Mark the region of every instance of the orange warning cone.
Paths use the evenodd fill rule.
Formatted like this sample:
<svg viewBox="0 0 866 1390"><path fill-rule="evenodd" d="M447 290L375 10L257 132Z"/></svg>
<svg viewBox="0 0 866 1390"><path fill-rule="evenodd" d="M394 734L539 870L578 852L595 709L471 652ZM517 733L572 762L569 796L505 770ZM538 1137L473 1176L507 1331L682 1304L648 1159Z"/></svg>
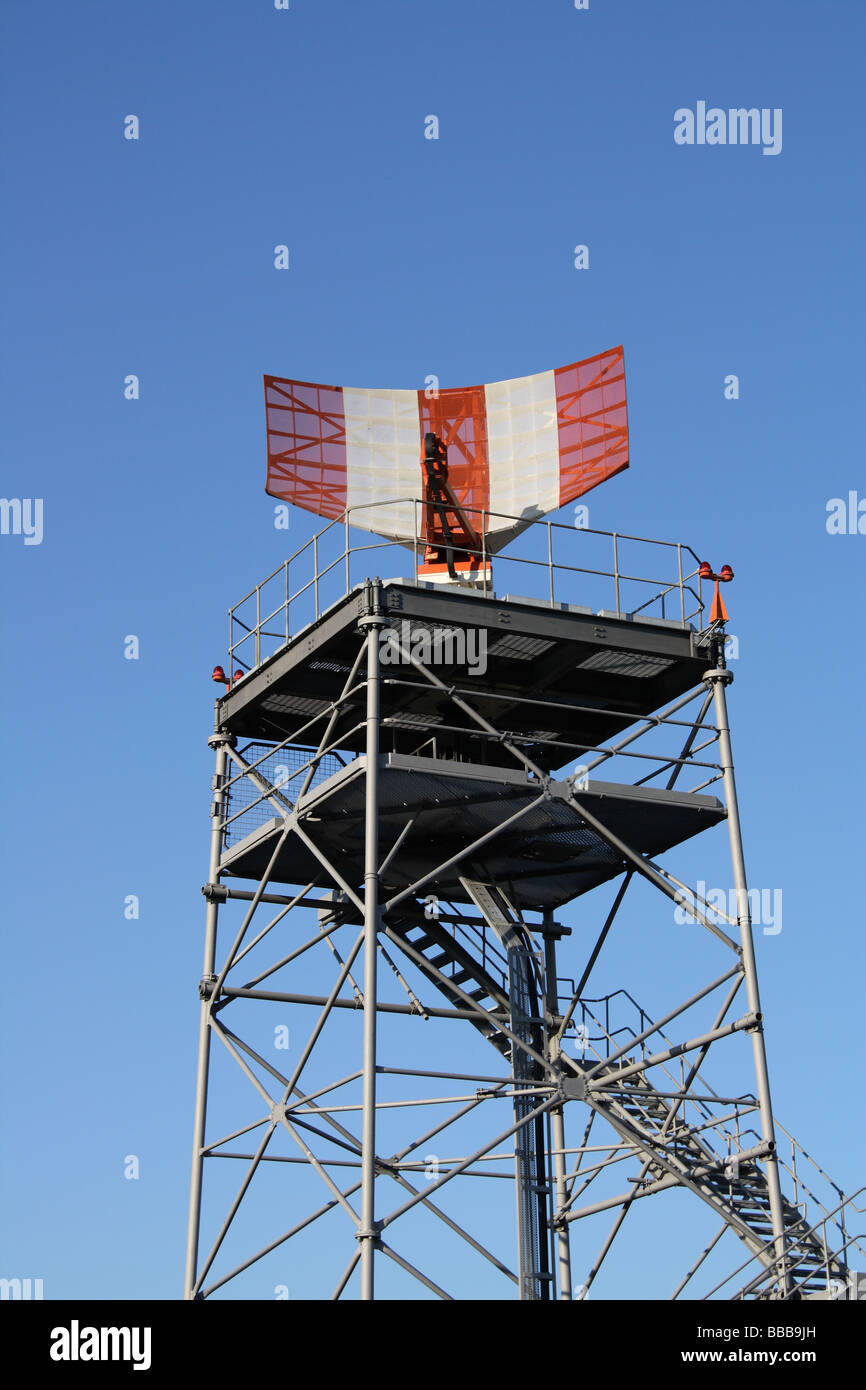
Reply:
<svg viewBox="0 0 866 1390"><path fill-rule="evenodd" d="M704 561L699 564L698 575L700 579L707 579L715 581L714 596L710 616L711 624L729 621L729 615L720 594L719 583L731 581L734 577L734 573L731 567L726 563L716 575L708 561Z"/></svg>
<svg viewBox="0 0 866 1390"><path fill-rule="evenodd" d="M714 623L718 621L726 622L730 619L719 589L719 580L716 578L714 596L710 616L710 622Z"/></svg>

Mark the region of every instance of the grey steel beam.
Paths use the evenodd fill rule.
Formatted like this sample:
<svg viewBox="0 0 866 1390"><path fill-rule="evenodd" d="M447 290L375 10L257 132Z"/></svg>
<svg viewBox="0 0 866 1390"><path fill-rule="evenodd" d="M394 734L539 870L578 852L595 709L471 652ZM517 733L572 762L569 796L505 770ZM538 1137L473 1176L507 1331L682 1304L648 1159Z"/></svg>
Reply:
<svg viewBox="0 0 866 1390"><path fill-rule="evenodd" d="M365 795L364 955L362 1171L362 1208L360 1229L357 1234L361 1250L361 1299L369 1302L374 1296L374 1259L379 1240L379 1229L375 1220L377 987L378 945L380 927L378 821L379 742L381 683L379 635L386 622L381 611L381 591L377 580L366 586L364 613L358 624L366 639L367 665L367 707Z"/></svg>
<svg viewBox="0 0 866 1390"><path fill-rule="evenodd" d="M568 1226L555 1218L567 1199L564 1112L564 1105L557 1105L550 1112L553 1179L553 1225L558 1295L562 1301L570 1301L572 1296L570 1243ZM545 957L545 973L547 1025L546 1029L548 1056L551 1067L561 1076L560 1050L563 1028L557 1027L558 1011L556 944L559 934L552 924L552 912L545 915L543 934Z"/></svg>
<svg viewBox="0 0 866 1390"><path fill-rule="evenodd" d="M626 863L630 863L640 874L655 886L666 896L680 906L681 896L671 886L660 872L653 868L647 860L613 833L608 827L590 812L572 791L566 799L570 801L584 821L593 829L606 844L620 855ZM696 908L689 907L689 910L698 921L733 951L739 954L740 949L732 939Z"/></svg>
<svg viewBox="0 0 866 1390"><path fill-rule="evenodd" d="M495 827L484 834L403 890L389 898L384 905L384 911L389 914L405 899L416 896L424 886L475 852L489 841L497 836L538 807L546 799L544 793L521 808Z"/></svg>
<svg viewBox="0 0 866 1390"><path fill-rule="evenodd" d="M323 1006L327 1001L325 996L300 994L292 992L262 991L225 985L222 991L223 996L230 998L257 998L269 1001ZM507 1029L502 1029L501 1020L507 1017L503 1011L485 1011L473 1002L473 1006L462 1010L436 1007L424 1005L424 1013L435 1018L460 1018L470 1020L486 1018L507 1034ZM377 1011L423 1017L414 1006L377 1000ZM331 1007L350 1009L357 1012L358 1004L354 1000L334 999ZM458 993L455 985L452 992Z"/></svg>
<svg viewBox="0 0 866 1390"><path fill-rule="evenodd" d="M188 1220L184 1295L187 1300L194 1297L198 1256L208 1084L210 1057L210 1017L211 999L202 992L200 1015L191 1181ZM209 883L218 883L222 838L222 823L227 752L232 737L218 731L209 740L209 746L215 750L214 797L211 808L211 825ZM219 904L217 900L207 902L203 980L210 980L214 977Z"/></svg>
<svg viewBox="0 0 866 1390"><path fill-rule="evenodd" d="M601 752L599 756L587 764L584 770L587 773L610 758L622 753L629 745L644 736L647 732L664 724L670 716L694 701L704 688L699 685L671 704L657 716L647 716L643 719L642 726ZM691 727L695 730L700 729L700 721L703 714L703 710L696 724Z"/></svg>
<svg viewBox="0 0 866 1390"><path fill-rule="evenodd" d="M719 731L720 753L727 811L731 854L737 898L742 957L749 1007L760 1025L751 1032L759 1103L762 1137L775 1151L775 1138L768 1070L756 966L744 855L725 690L733 680L733 673L724 667L723 644L717 644L717 666L707 672L705 678L714 695L716 722ZM786 1265L786 1246L783 1204L778 1166L774 1152L767 1158L766 1171L776 1255L776 1271L783 1297L789 1291L790 1281Z"/></svg>
<svg viewBox="0 0 866 1390"><path fill-rule="evenodd" d="M730 1229L725 1221L720 1228L690 1268L671 1296L671 1301L675 1301L715 1247L724 1234Z"/></svg>
<svg viewBox="0 0 866 1390"><path fill-rule="evenodd" d="M544 1102L527 1115L520 1119L458 1164L447 1174L440 1177L431 1184L427 1195L431 1194L483 1157L491 1150L541 1115L545 1114L556 1103L555 1099ZM425 1194L420 1193L381 1219L380 1226L383 1229L425 1199Z"/></svg>
<svg viewBox="0 0 866 1390"><path fill-rule="evenodd" d="M651 1164L646 1163L642 1173L637 1179L626 1179L634 1184L631 1190L599 1201L568 1213L566 1219L569 1223L620 1205L629 1205L636 1200L680 1185L680 1179L675 1173L669 1173L664 1177L651 1183L645 1184L645 1175ZM728 1160L720 1158L717 1163L695 1166L688 1175L694 1178L702 1178L724 1172ZM769 1151L763 1143L733 1156L739 1160L745 1162L760 1158L766 1160Z"/></svg>

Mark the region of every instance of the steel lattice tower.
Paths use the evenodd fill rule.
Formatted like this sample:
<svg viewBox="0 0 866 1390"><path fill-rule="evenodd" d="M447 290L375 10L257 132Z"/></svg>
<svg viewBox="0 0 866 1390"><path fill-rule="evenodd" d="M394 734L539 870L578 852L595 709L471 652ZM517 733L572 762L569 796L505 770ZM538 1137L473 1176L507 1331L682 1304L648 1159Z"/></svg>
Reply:
<svg viewBox="0 0 866 1390"><path fill-rule="evenodd" d="M185 1295L209 1298L279 1251L305 1295L374 1297L383 1271L402 1270L406 1288L450 1298L433 1225L478 1266L479 1296L585 1297L629 1213L675 1189L714 1213L720 1229L669 1294L691 1296L726 1233L734 1235L733 1275L710 1281L709 1295L773 1298L853 1296L844 1194L822 1205L802 1177L806 1158L774 1125L728 716L724 621L703 625L698 562L687 546L670 547L677 573L630 608L621 537L612 537L613 564L585 569L615 597L611 610L564 601L548 522L544 597L495 596L492 587L364 578L368 546L351 551L347 518L333 561L320 537L232 610L228 689L216 706L210 852ZM721 961L706 983L653 1020L621 990L598 999L589 987L626 895L647 884L667 915L684 906ZM660 861L679 844L726 821L737 914L710 905ZM733 1096L706 1083L703 1063L739 1040L751 1057L752 1084ZM268 1051L260 1021L290 1013L297 1038L283 1055ZM595 1256L583 1240L574 1265L571 1234L612 1220ZM211 1197L203 1176L219 1164L240 1179ZM568 565L567 597L585 596L574 564ZM239 1230L246 1211L254 1212L258 1233ZM484 648L485 670L472 669L472 653ZM308 1283L312 1249L319 1286Z"/></svg>

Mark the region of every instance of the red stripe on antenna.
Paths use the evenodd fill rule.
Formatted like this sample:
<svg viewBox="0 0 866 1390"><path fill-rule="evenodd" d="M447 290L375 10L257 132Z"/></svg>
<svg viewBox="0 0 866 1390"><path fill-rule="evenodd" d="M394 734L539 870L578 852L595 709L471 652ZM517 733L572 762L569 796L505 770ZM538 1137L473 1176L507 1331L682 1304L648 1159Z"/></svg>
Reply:
<svg viewBox="0 0 866 1390"><path fill-rule="evenodd" d="M628 467L628 433L623 350L621 346L581 362L554 370L560 454L560 506L582 495L608 478Z"/></svg>
<svg viewBox="0 0 866 1390"><path fill-rule="evenodd" d="M433 432L439 436L448 449L448 479L457 500L467 511L470 524L479 532L482 528L481 512L489 507L489 485L485 389L482 385L469 388L446 388L430 399L423 390L418 392L422 441L425 432Z"/></svg>
<svg viewBox="0 0 866 1390"><path fill-rule="evenodd" d="M347 461L342 387L299 382L266 376L264 380L267 424L267 467L266 492L270 495L328 518L339 517L346 508Z"/></svg>

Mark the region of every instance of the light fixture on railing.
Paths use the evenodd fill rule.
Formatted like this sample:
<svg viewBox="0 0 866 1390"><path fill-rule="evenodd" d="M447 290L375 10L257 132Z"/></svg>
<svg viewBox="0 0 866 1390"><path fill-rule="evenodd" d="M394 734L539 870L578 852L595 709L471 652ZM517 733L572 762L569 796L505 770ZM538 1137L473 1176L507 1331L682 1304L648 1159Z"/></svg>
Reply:
<svg viewBox="0 0 866 1390"><path fill-rule="evenodd" d="M710 622L714 623L718 621L726 622L730 619L719 590L719 582L730 582L734 576L732 568L727 564L722 566L718 574L713 571L710 563L705 561L700 563L698 573L700 579L712 580L715 584L714 595L710 616Z"/></svg>
<svg viewBox="0 0 866 1390"><path fill-rule="evenodd" d="M228 691L242 679L245 673L239 669L235 671L233 678L227 677L222 666L218 665L213 668L212 677L213 681L225 684Z"/></svg>

